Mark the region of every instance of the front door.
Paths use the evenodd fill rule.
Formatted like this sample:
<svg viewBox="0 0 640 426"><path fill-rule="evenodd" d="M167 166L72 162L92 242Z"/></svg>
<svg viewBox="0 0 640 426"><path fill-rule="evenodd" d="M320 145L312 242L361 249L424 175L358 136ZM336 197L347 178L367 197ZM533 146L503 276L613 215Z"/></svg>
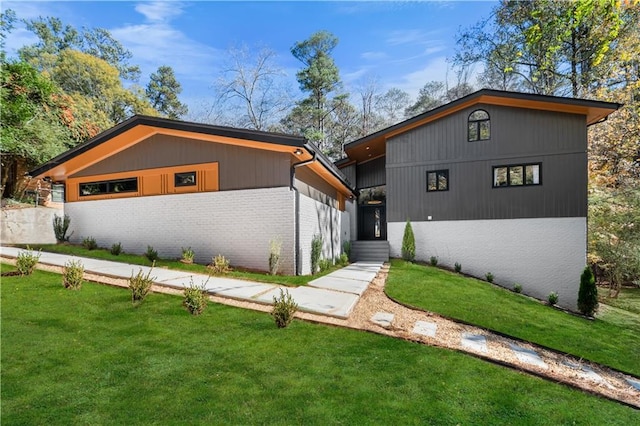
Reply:
<svg viewBox="0 0 640 426"><path fill-rule="evenodd" d="M375 204L371 205L358 205L359 213L359 231L358 240L386 240L387 236L386 215L386 208L385 204Z"/></svg>

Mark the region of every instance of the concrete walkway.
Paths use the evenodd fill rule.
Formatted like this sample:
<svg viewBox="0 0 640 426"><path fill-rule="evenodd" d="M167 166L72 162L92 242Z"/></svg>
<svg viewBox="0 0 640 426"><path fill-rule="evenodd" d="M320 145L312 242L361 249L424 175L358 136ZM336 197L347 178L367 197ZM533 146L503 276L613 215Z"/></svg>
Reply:
<svg viewBox="0 0 640 426"><path fill-rule="evenodd" d="M382 263L355 263L312 281L307 286L289 287L257 282L161 268L152 268L144 266L46 252L42 252L38 263L54 266L62 267L71 259L80 260L86 272L110 277L127 279L141 271L145 275L149 272L155 284L181 289L191 285L204 286L209 293L216 296L263 304L273 304L273 297L280 297L280 290L287 290L298 305L300 311L340 318L347 318L362 294L381 268ZM0 246L0 256L14 258L24 249Z"/></svg>

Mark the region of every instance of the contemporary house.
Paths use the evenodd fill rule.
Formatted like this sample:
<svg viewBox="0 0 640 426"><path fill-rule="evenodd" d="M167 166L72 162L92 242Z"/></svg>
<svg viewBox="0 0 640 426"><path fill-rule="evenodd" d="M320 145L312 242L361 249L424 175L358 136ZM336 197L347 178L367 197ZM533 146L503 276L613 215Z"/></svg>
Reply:
<svg viewBox="0 0 640 426"><path fill-rule="evenodd" d="M120 242L126 251L142 253L152 245L162 257L180 257L182 247L193 247L198 262L210 262L213 255L222 254L234 265L267 271L271 240L281 243L281 271L287 274L310 274L311 241L315 234L323 237L323 257L334 258L341 254L342 241L350 239L350 210L355 209L354 192L336 167L312 144L300 137L199 124L144 116L135 116L53 159L30 173L33 177L65 185L65 212L71 219L72 241L79 242L86 237L94 237L101 247Z"/></svg>
<svg viewBox="0 0 640 426"><path fill-rule="evenodd" d="M580 274L586 263L587 237L587 127L603 120L621 106L613 103L489 90L482 90L345 145L346 158L336 163L359 193L357 212L357 229L351 237L355 240L381 241L389 245L391 256L400 258L405 222L410 219L415 236L417 260L428 261L434 255L441 264L451 266L460 262L463 272L480 277L490 273L495 277L495 282L509 288L518 282L528 294L545 300L551 291L559 293L559 304L572 308L576 306Z"/></svg>
<svg viewBox="0 0 640 426"><path fill-rule="evenodd" d="M33 177L65 185L65 211L71 218L72 241L92 236L104 247L120 241L126 250L143 253L150 244L164 257L179 257L181 248L191 246L202 263L220 252L235 265L267 271L270 240L282 241L283 273L310 274L310 251L313 235L323 236L323 258L337 258L344 241L352 241L355 255L361 259L387 260L389 255L400 258L405 223L410 219L416 237L416 259L427 262L433 255L444 265L462 264L462 272L481 277L491 272L497 283L509 288L518 282L526 293L544 300L552 290L559 294L559 304L575 308L580 274L586 263L587 231L587 127L604 120L621 105L604 102L489 90L482 90L345 145L346 158L333 164L314 145L299 137L141 116L135 116L30 172Z"/></svg>

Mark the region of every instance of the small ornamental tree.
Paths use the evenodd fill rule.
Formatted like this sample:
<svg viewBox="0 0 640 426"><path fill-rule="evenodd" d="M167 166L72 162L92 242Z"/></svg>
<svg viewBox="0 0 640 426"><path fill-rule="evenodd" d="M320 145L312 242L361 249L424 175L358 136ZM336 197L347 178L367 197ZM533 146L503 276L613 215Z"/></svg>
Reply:
<svg viewBox="0 0 640 426"><path fill-rule="evenodd" d="M580 280L580 285L578 299L578 308L581 313L588 316L592 316L598 308L598 302L597 289L594 277L590 267L586 266L582 274Z"/></svg>
<svg viewBox="0 0 640 426"><path fill-rule="evenodd" d="M412 262L415 260L415 239L411 224L409 220L407 220L405 227L402 243L402 258L407 261Z"/></svg>

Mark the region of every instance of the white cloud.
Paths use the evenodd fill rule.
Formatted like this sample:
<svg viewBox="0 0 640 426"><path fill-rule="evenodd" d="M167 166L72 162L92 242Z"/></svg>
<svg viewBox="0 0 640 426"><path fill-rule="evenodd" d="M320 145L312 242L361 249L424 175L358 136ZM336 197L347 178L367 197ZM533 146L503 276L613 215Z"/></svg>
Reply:
<svg viewBox="0 0 640 426"><path fill-rule="evenodd" d="M379 51L366 51L368 52L364 52L360 55L362 59L367 60L381 60L386 59L389 55L385 52Z"/></svg>
<svg viewBox="0 0 640 426"><path fill-rule="evenodd" d="M416 97L420 89L429 81L449 81L450 85L452 76L445 56L440 56L428 62L426 66L401 76L399 81L390 82L389 87L397 87L409 93L412 98Z"/></svg>
<svg viewBox="0 0 640 426"><path fill-rule="evenodd" d="M426 31L419 29L405 29L401 30L396 30L390 32L386 40L387 44L394 46L405 44L428 44L433 43L434 39L438 35L438 31Z"/></svg>
<svg viewBox="0 0 640 426"><path fill-rule="evenodd" d="M178 2L164 1L155 1L157 2L145 3L140 3L135 6L135 10L145 16L147 21L156 23L167 22L176 16L182 14L184 5Z"/></svg>

